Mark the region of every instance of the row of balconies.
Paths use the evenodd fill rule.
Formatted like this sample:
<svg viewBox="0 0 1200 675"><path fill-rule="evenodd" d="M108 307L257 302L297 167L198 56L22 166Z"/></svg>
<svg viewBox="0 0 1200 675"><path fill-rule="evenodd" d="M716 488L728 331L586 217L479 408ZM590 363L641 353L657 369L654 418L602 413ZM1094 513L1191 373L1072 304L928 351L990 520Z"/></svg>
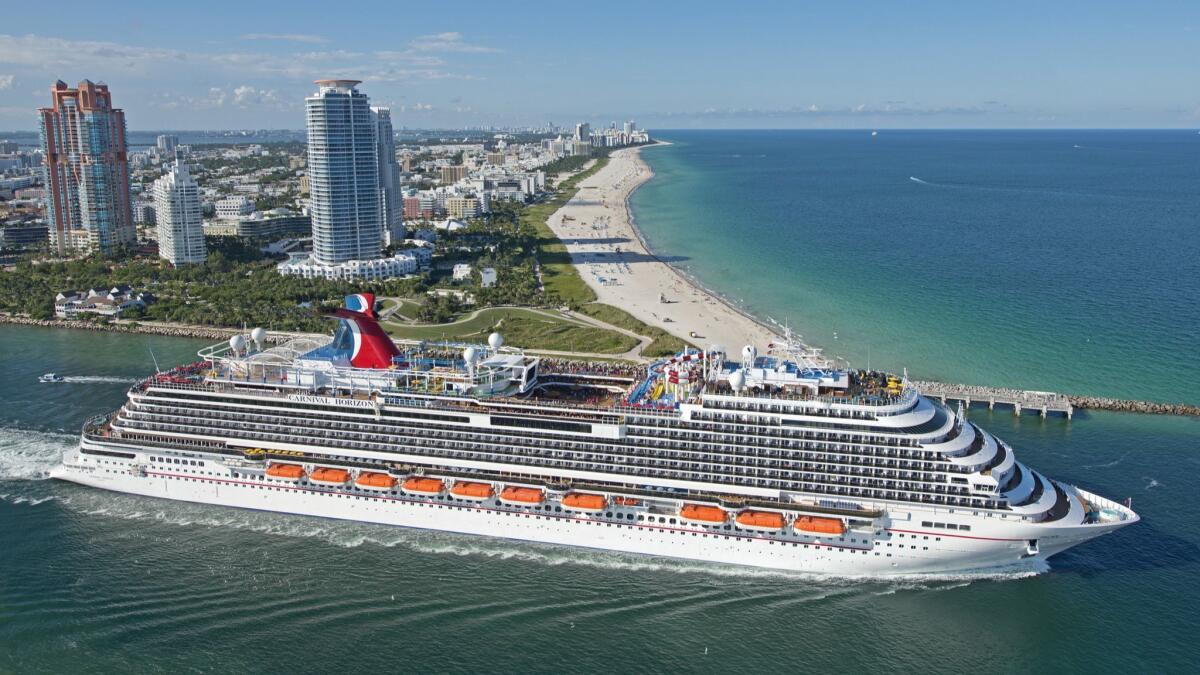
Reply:
<svg viewBox="0 0 1200 675"><path fill-rule="evenodd" d="M780 484L786 475L794 480L799 472L767 467L702 466L697 463L684 469L677 460L661 460L648 465L644 457L636 456L614 458L610 456L559 459L547 456L547 451L540 448L517 448L509 452L500 451L494 442L482 448L458 441L420 439L404 439L409 444L440 451L440 455L464 459L548 465L566 469L579 469L581 465L589 470L623 473L633 473L678 478L685 473L687 479L739 483L749 480L754 484L787 489L786 484ZM325 429L304 429L305 437L297 438L297 427L263 423L265 427L275 428L284 433L250 432L251 437L265 437L284 442L297 442L343 448L348 438L357 444L372 449L390 452L404 452L407 448L393 436L348 430L339 433ZM816 474L827 484L886 487L895 485L895 479L885 480L862 471L827 471ZM152 422L130 418L128 422L132 427L188 433L227 435L228 429L206 425L188 425L171 422ZM945 485L923 485L908 488L911 493L948 494L962 492L961 488Z"/></svg>
<svg viewBox="0 0 1200 675"><path fill-rule="evenodd" d="M658 456L676 463L704 461L710 463L726 462L732 465L753 465L780 470L794 469L794 462L798 460L811 467L818 464L833 467L848 467L850 472L930 483L945 483L945 476L937 471L937 467L921 463L879 462L874 458L855 456L833 456L816 452L794 453L789 457L781 453L764 452L758 449L751 450L754 454L683 452L656 452L627 444L602 446L598 444L567 439L555 439L551 450L568 450L584 459L600 459L616 454L644 457ZM268 416L252 413L214 413L209 410L183 412L171 406L155 406L171 409L171 414L131 411L132 415L147 414L170 420L184 414L205 418L271 424L279 420L280 415ZM496 434L471 432L462 429L451 432L411 427L409 431L413 437L437 441L442 439L456 443L473 440L489 448L497 442ZM351 432L367 427L393 433L398 429L380 424L353 423L326 419L319 421L321 428L339 429ZM933 474L929 476L918 475L921 470ZM546 453L547 449L538 447L537 452ZM873 468L863 471L859 466L869 466ZM858 461L829 461L849 459ZM395 435L388 435L390 441Z"/></svg>

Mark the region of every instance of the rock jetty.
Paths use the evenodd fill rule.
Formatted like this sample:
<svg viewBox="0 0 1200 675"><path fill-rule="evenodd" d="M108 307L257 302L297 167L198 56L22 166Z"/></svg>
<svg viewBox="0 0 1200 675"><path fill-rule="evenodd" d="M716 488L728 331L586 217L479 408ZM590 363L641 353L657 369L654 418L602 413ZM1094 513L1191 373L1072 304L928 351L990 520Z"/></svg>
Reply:
<svg viewBox="0 0 1200 675"><path fill-rule="evenodd" d="M177 324L163 324L152 322L136 322L130 321L102 322L62 319L35 319L27 317L0 314L0 324L10 324L54 328L65 328L83 330L132 333L203 339L220 341L245 331L235 328L230 328ZM270 332L266 340L272 342L279 342L288 338L291 334Z"/></svg>

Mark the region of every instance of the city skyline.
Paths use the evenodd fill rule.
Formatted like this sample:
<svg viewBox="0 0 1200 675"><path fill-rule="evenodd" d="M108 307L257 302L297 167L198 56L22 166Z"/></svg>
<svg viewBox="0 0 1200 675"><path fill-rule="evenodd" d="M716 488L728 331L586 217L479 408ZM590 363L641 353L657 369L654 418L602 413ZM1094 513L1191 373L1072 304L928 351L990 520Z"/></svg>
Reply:
<svg viewBox="0 0 1200 675"><path fill-rule="evenodd" d="M132 129L186 129L303 128L303 97L319 76L362 79L377 105L391 108L395 127L534 126L635 118L650 128L893 128L1200 127L1200 100L1190 68L1200 54L1200 8L1178 1L1137 8L1117 3L1028 8L1016 13L1008 5L960 6L748 7L731 16L721 5L696 4L671 8L610 3L598 15L558 5L532 4L497 12L486 5L463 6L465 20L452 20L434 7L365 6L361 13L325 16L305 2L286 15L255 7L217 2L195 7L144 4L118 19L89 4L73 6L69 23L24 6L8 10L0 42L0 130L34 131L34 110L51 82L90 79L126 92Z"/></svg>

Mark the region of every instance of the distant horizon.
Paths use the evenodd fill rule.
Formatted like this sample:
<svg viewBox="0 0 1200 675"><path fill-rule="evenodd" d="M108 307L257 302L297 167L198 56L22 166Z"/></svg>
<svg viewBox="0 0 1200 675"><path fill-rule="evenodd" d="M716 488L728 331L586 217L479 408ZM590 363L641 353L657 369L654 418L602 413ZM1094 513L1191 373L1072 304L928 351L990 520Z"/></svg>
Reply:
<svg viewBox="0 0 1200 675"><path fill-rule="evenodd" d="M1200 62L1200 3L1169 0L1144 6L1110 0L1032 5L1015 12L1008 2L971 3L747 4L730 13L725 4L702 1L686 5L610 0L599 19L593 7L540 1L507 6L465 0L448 9L427 3L401 7L378 0L365 0L348 13L312 0L295 0L283 14L270 5L212 0L206 3L113 7L79 2L58 13L26 3L8 9L0 36L0 127L36 129L36 109L50 104L50 88L58 78L72 86L85 78L108 84L130 125L140 128L284 128L304 123L304 99L315 91L314 79L355 79L374 105L391 107L395 127L540 126L548 122L635 120L648 128L1100 128L1105 129L1200 127L1200 90L1195 85L1194 63Z"/></svg>
<svg viewBox="0 0 1200 675"><path fill-rule="evenodd" d="M884 131L924 132L969 131L1190 131L1200 132L1200 125L1193 126L1163 127L1010 127L890 127L878 126L848 127L681 127L645 128L650 134L677 131L809 131L813 132ZM257 132L305 134L305 128L246 128L205 129L156 129L152 128L138 129L131 128L126 131L130 134L172 134L195 133L200 134ZM496 130L504 127L483 128L473 127L420 127L396 128L397 133L410 132L475 132ZM38 135L38 129L10 129L0 131L0 139L7 135Z"/></svg>

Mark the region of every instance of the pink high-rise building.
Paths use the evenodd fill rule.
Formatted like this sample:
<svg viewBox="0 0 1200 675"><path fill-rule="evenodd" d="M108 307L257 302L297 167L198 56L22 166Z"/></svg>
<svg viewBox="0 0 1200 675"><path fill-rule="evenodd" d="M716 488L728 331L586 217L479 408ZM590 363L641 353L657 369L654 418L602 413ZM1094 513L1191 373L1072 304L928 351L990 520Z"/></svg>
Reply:
<svg viewBox="0 0 1200 675"><path fill-rule="evenodd" d="M47 218L51 243L60 254L76 251L112 253L115 249L136 244L136 232L131 209L126 148L126 129L123 110L113 108L108 86L85 80L73 89L60 80L51 88L53 107L39 109L41 138L44 155L44 172L47 191Z"/></svg>

